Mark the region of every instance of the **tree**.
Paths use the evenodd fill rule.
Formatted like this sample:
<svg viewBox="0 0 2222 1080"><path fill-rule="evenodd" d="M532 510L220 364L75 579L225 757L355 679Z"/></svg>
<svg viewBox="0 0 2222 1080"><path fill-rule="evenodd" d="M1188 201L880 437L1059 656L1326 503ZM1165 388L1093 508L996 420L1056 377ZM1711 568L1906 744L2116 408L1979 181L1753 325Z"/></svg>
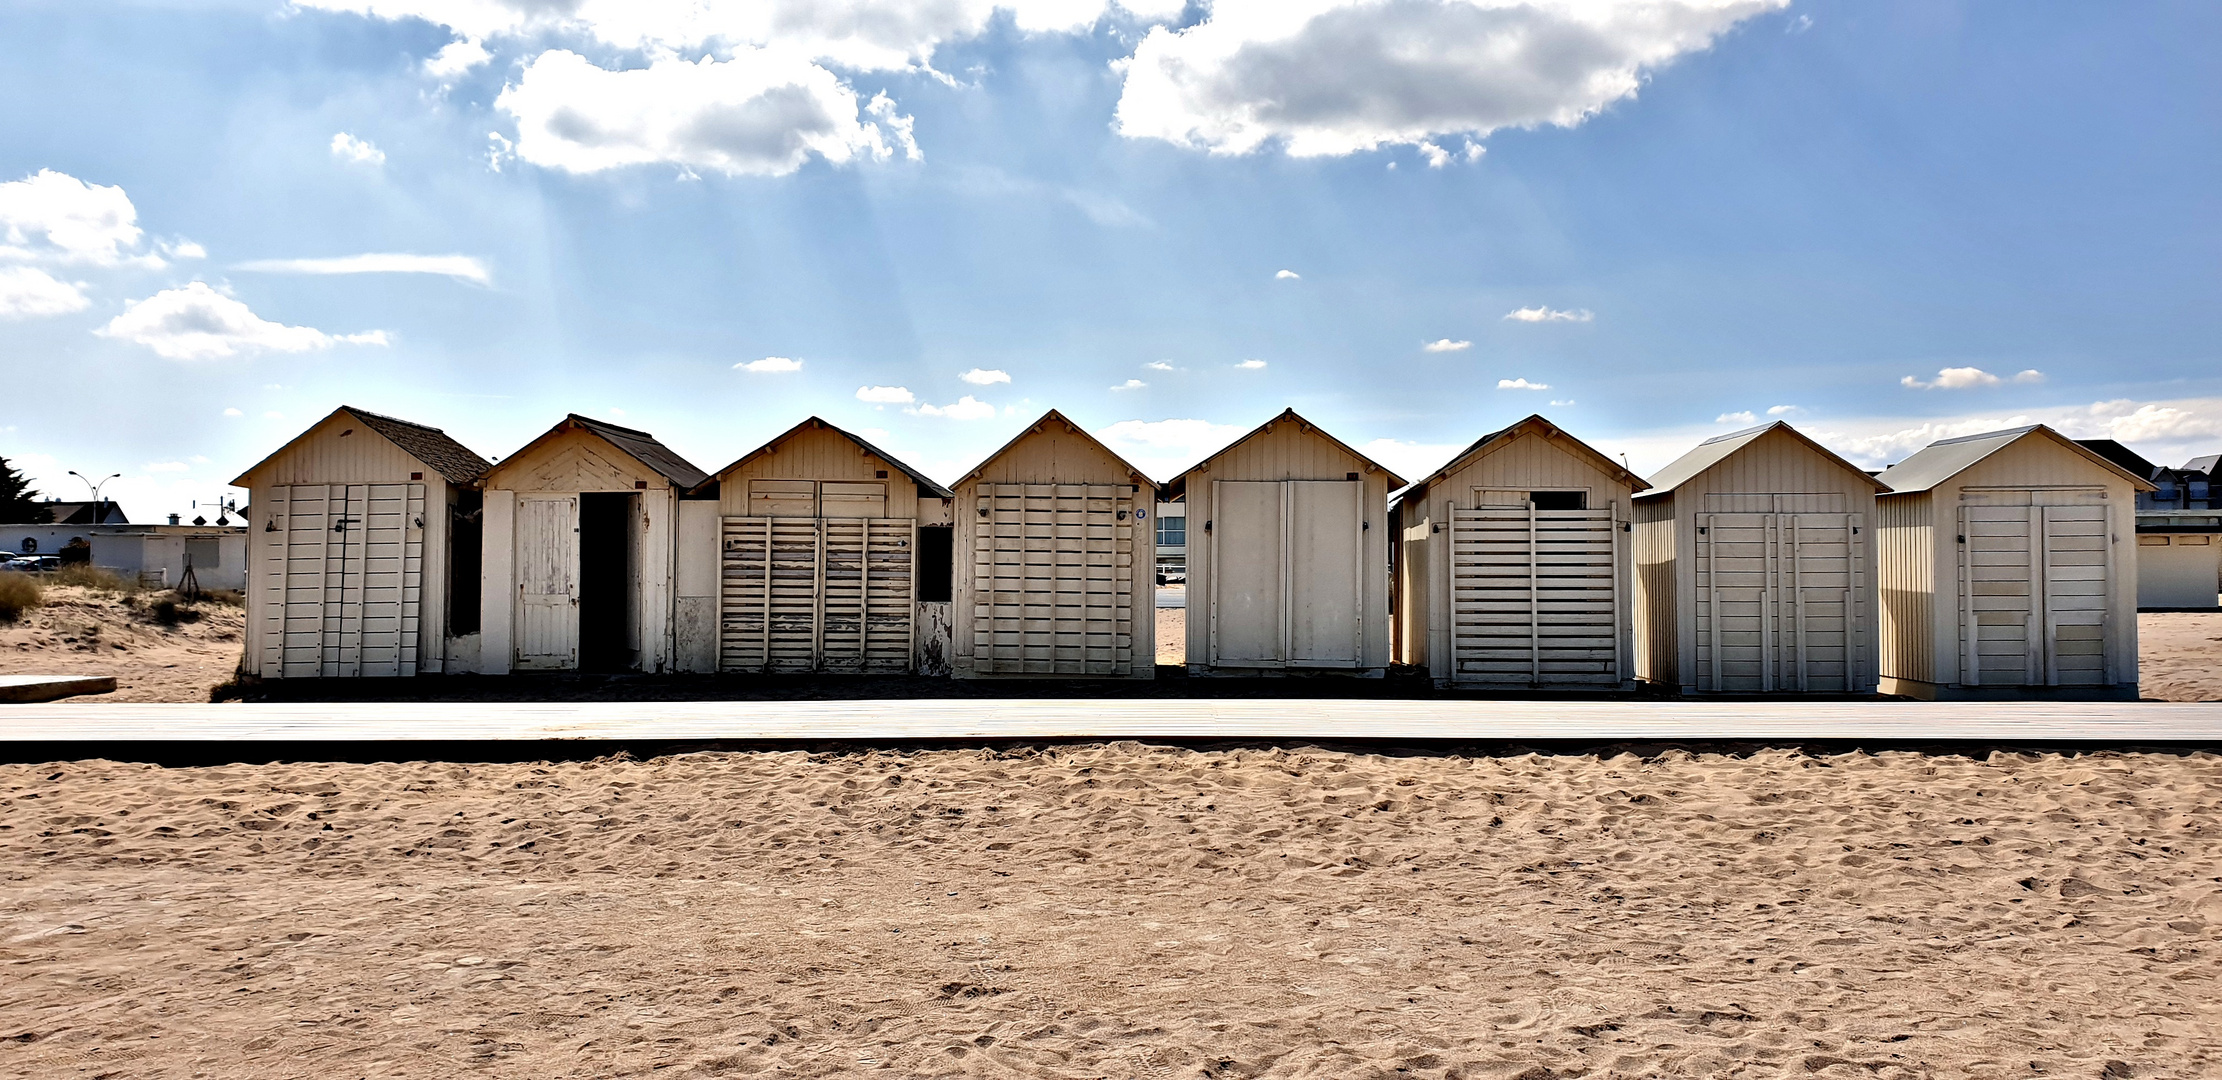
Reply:
<svg viewBox="0 0 2222 1080"><path fill-rule="evenodd" d="M4 458L0 456L0 524L42 524L52 521L51 511L38 502L39 493L31 488L29 479Z"/></svg>

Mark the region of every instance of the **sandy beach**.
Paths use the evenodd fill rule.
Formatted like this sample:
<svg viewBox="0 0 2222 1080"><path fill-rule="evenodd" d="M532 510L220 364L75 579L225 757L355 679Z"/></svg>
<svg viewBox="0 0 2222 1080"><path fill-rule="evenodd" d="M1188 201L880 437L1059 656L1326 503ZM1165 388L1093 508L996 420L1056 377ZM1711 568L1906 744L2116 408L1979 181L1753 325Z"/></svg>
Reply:
<svg viewBox="0 0 2222 1080"><path fill-rule="evenodd" d="M640 762L301 764L170 769L99 761L1 766L0 1074L32 1076L445 1076L818 1075L1100 1077L2197 1077L2221 1071L2222 759L2213 754L1923 755L1400 756L1303 749L1193 750L1122 743L1015 752L707 753Z"/></svg>

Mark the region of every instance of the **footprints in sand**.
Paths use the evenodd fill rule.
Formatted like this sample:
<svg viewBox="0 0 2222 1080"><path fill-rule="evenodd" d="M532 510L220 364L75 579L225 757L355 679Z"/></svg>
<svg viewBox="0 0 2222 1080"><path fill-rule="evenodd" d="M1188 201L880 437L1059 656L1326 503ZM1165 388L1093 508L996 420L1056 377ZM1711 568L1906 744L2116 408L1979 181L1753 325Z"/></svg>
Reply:
<svg viewBox="0 0 2222 1080"><path fill-rule="evenodd" d="M1198 751L1124 743L1013 751L714 754L569 763L232 766L169 770L107 762L0 767L0 934L11 990L0 1002L0 1074L69 1075L101 1056L120 1075L184 1076L246 1061L308 1074L589 1076L690 1071L712 1075L1315 1076L1527 1077L2097 1075L2113 1060L2141 1076L2222 1074L2210 1048L2222 923L2222 766L2213 755L1923 755L1395 756L1285 749ZM218 1033L248 1030L270 1040L248 1051Z"/></svg>

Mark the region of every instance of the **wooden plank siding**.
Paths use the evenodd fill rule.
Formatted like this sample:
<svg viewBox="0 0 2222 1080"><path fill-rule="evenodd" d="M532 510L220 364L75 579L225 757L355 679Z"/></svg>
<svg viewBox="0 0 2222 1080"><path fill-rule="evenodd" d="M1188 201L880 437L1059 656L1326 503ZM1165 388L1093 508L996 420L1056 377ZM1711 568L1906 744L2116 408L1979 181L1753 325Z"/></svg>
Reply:
<svg viewBox="0 0 2222 1080"><path fill-rule="evenodd" d="M243 634L242 673L251 677L322 677L325 664L304 662L286 636L287 578L289 567L299 569L289 518L291 490L377 486L390 499L391 485L416 485L407 505L409 535L399 548L379 547L377 584L364 582L366 598L410 596L414 607L406 617L384 609L370 617L382 627L388 619L408 639L375 649L367 674L433 673L470 667L468 660L458 660L447 636L447 591L450 512L458 493L436 469L406 452L342 409L329 415L238 480L249 491L246 581L250 615ZM304 500L321 503L323 496L304 490Z"/></svg>
<svg viewBox="0 0 2222 1080"><path fill-rule="evenodd" d="M1876 683L1878 545L1873 542L1877 484L1870 476L1818 449L1784 424L1772 424L1708 466L1665 491L1637 495L1644 553L1639 556L1639 635L1648 639L1640 678L1684 693L1873 693ZM1671 543L1654 530L1671 530ZM1661 650L1671 643L1672 663Z"/></svg>
<svg viewBox="0 0 2222 1080"><path fill-rule="evenodd" d="M2034 428L1929 487L1883 495L1878 503L1904 541L1890 540L1889 580L1904 592L1905 618L1893 616L1883 625L1884 651L1893 666L1884 672L1883 692L1923 698L2069 693L2134 698L2139 680L2136 599L2135 486L2127 476L2091 460L2048 429Z"/></svg>
<svg viewBox="0 0 2222 1080"><path fill-rule="evenodd" d="M952 673L956 678L1059 677L1154 679L1154 628L1149 587L1155 526L1144 511L1153 507L1155 484L1069 421L1052 410L961 480L955 488Z"/></svg>
<svg viewBox="0 0 2222 1080"><path fill-rule="evenodd" d="M1398 564L1398 660L1424 670L1440 685L1581 689L1632 688L1636 658L1631 626L1635 537L1630 531L1632 475L1540 417L1532 417L1488 437L1398 497L1406 556ZM1534 509L1531 499L1540 491L1575 498L1583 509Z"/></svg>
<svg viewBox="0 0 2222 1080"><path fill-rule="evenodd" d="M1932 500L1925 495L1907 497L1886 495L1878 497L1877 514L1879 617L1879 675L1886 679L1907 679L1930 683L1936 680L1935 647L1936 596L1934 591L1936 547Z"/></svg>
<svg viewBox="0 0 2222 1080"><path fill-rule="evenodd" d="M1388 503L1392 475L1289 411L1190 469L1184 478L1189 528L1185 662L1193 675L1290 669L1345 670L1372 677L1385 674L1391 658ZM1240 492L1254 513L1217 503ZM1274 625L1251 627L1249 621L1262 618Z"/></svg>
<svg viewBox="0 0 2222 1080"><path fill-rule="evenodd" d="M1635 595L1632 607L1637 679L1661 686L1681 686L1680 659L1680 609L1679 522L1675 495L1671 493L1634 500L1633 515Z"/></svg>
<svg viewBox="0 0 2222 1080"><path fill-rule="evenodd" d="M486 494L485 563L482 592L482 618L487 629L479 670L500 675L519 665L526 642L519 632L518 574L529 564L526 553L517 551L518 499L539 496L577 497L589 493L620 493L637 497L637 512L628 528L636 558L630 639L637 642L634 670L653 673L675 670L673 632L678 492L667 478L583 427L554 430L497 465L482 481ZM534 667L548 666L545 654L535 653ZM497 561L497 550L508 554Z"/></svg>

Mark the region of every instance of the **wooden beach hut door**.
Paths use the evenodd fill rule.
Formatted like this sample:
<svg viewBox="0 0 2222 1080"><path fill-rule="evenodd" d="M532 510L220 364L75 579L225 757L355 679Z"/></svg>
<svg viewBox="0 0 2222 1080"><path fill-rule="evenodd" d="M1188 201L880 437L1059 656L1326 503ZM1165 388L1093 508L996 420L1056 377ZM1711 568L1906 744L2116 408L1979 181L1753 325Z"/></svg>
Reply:
<svg viewBox="0 0 2222 1080"><path fill-rule="evenodd" d="M578 666L579 602L578 497L574 496L518 495L515 517L515 562L519 592L516 634L516 667L521 670L572 670Z"/></svg>
<svg viewBox="0 0 2222 1080"><path fill-rule="evenodd" d="M1210 528L1210 663L1230 667L1344 668L1361 666L1362 638L1363 483L1351 481L1214 481Z"/></svg>
<svg viewBox="0 0 2222 1080"><path fill-rule="evenodd" d="M423 484L283 485L271 489L268 526L263 533L265 581L262 671L266 677L338 677L415 675L421 598L425 489Z"/></svg>
<svg viewBox="0 0 2222 1080"><path fill-rule="evenodd" d="M974 671L986 675L1121 677L1133 674L1134 554L1136 491L1133 485L1081 484L981 484L975 489L976 517L973 528L971 637Z"/></svg>
<svg viewBox="0 0 2222 1080"><path fill-rule="evenodd" d="M720 670L733 673L900 673L910 670L914 621L915 523L912 519L745 516L722 520L720 603ZM828 492L827 510L842 508L830 501L840 493Z"/></svg>
<svg viewBox="0 0 2222 1080"><path fill-rule="evenodd" d="M1621 534L1612 509L1540 510L1523 493L1515 504L1450 509L1451 554L1450 589L1452 679L1457 681L1541 685L1617 685L1624 679L1619 641L1624 609L1619 570Z"/></svg>
<svg viewBox="0 0 2222 1080"><path fill-rule="evenodd" d="M1866 530L1863 514L1838 512L1843 497L1825 494L1714 494L1706 495L1706 511L1697 515L1695 540L1696 684L1700 690L1718 692L1851 692L1857 690L1865 667L1859 636Z"/></svg>
<svg viewBox="0 0 2222 1080"><path fill-rule="evenodd" d="M2108 619L2112 601L2112 543L2102 490L2080 491L1964 492L1959 510L1959 609L1962 685L2049 686L2098 686L2114 682Z"/></svg>

